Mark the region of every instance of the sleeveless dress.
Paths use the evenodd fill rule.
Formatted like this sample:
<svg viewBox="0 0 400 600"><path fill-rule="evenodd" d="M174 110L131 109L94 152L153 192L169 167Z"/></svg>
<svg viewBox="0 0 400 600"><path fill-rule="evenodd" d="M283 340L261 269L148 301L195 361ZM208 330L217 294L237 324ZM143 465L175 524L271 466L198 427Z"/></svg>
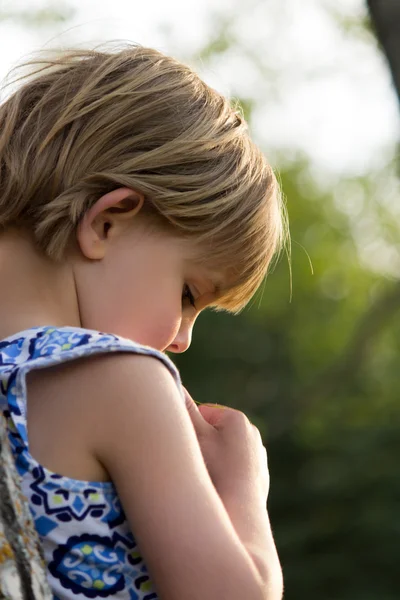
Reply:
<svg viewBox="0 0 400 600"><path fill-rule="evenodd" d="M119 336L81 328L42 326L22 331L0 341L0 406L6 418L8 437L21 481L23 493L28 499L35 525L41 539L48 571L48 578L55 600L85 600L89 598L111 598L117 600L154 600L158 598L135 540L130 529L113 483L76 480L50 471L38 463L30 454L27 432L27 417L26 373L32 369L39 369L87 356L109 352L129 352L153 356L161 360L171 373L183 398L183 392L178 372L172 362L162 353Z"/></svg>

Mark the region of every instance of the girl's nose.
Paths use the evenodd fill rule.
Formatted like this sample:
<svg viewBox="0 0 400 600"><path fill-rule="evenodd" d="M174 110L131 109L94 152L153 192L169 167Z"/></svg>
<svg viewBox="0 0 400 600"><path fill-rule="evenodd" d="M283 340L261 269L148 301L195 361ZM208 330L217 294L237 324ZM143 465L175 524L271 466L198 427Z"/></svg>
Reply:
<svg viewBox="0 0 400 600"><path fill-rule="evenodd" d="M188 323L183 321L177 335L176 336L173 341L167 349L167 351L175 353L182 353L186 351L189 347L191 343L192 336L193 322Z"/></svg>

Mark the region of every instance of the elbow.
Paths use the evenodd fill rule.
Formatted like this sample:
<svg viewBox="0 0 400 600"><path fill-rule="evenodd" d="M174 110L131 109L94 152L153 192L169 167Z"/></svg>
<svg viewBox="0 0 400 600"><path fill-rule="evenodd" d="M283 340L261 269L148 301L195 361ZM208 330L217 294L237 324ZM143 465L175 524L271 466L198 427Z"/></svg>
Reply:
<svg viewBox="0 0 400 600"><path fill-rule="evenodd" d="M274 561L274 564L265 564L265 561L259 560L253 556L254 571L255 571L254 577L257 587L260 591L258 596L254 596L262 600L282 600L283 596L284 588L283 576L281 567L279 561Z"/></svg>
<svg viewBox="0 0 400 600"><path fill-rule="evenodd" d="M282 600L283 596L283 580L282 576L278 577L275 575L268 578L269 579L258 577L256 583L256 590L254 594L254 599L261 600Z"/></svg>

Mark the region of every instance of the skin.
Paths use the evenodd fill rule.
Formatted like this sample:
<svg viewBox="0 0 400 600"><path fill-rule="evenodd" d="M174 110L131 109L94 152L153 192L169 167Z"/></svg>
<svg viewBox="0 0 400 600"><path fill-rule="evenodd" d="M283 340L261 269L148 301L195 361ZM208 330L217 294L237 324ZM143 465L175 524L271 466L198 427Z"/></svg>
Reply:
<svg viewBox="0 0 400 600"><path fill-rule="evenodd" d="M33 371L27 375L29 451L44 467L71 478L93 481L113 481L152 578L162 600L183 599L280 600L282 595L281 572L265 508L267 490L259 489L266 464L264 455L260 460L260 440L254 436L254 428L239 411L223 411L228 420L218 416L218 430L199 413L188 410L168 370L154 358L126 353L110 353ZM0 295L0 339L27 328L44 325L84 327L118 334L162 351L183 352L189 347L195 320L205 307L216 302L222 276L199 264L200 255L193 243L148 228L140 213L145 199L132 189L121 188L101 197L83 218L63 264L55 264L38 251L28 233L12 230L0 236L0 275L7 284ZM211 481L209 470L220 463L222 472ZM238 453L233 461L232 444Z"/></svg>
<svg viewBox="0 0 400 600"><path fill-rule="evenodd" d="M144 200L142 195L128 188L120 188L101 197L82 219L62 264L54 263L35 247L32 237L25 231L11 230L0 236L0 275L7 283L0 296L0 316L0 339L34 326L73 326L113 333L159 350L175 353L184 352L190 346L194 324L201 311L213 302L221 277L199 264L199 253L194 244L150 226L142 211ZM31 371L28 376L28 422L30 450L37 460L51 470L76 479L105 481L110 479L110 474L87 447L89 415L83 419L84 405L73 390L68 394L71 400L55 402L54 397L60 398L60 384L69 389L69 377L76 381L78 366L75 362L46 370ZM83 417L76 423L77 413Z"/></svg>
<svg viewBox="0 0 400 600"><path fill-rule="evenodd" d="M141 214L144 197L133 190L120 188L102 196L87 213L78 228L76 242L72 243L66 259L61 265L55 264L35 249L32 238L25 232L10 231L0 237L0 273L7 284L0 296L0 315L8 315L0 321L0 339L29 327L45 325L63 326L68 325L114 333L160 350L178 353L183 352L190 346L194 323L201 311L215 299L216 275L197 263L198 254L193 244L173 236L147 229Z"/></svg>

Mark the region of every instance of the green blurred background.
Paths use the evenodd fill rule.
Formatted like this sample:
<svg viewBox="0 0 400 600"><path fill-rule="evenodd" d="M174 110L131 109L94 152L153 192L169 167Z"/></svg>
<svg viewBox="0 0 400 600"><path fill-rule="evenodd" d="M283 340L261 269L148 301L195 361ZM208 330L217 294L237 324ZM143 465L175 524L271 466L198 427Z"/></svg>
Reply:
<svg viewBox="0 0 400 600"><path fill-rule="evenodd" d="M222 65L246 62L245 69L253 69L252 83L240 86L240 72L229 90L240 101L255 136L271 160L281 183L289 213L292 242L291 268L284 254L263 288L248 308L237 317L207 311L199 318L191 348L177 360L184 382L196 400L226 404L243 410L261 430L268 451L271 476L270 515L284 572L287 600L394 600L400 598L400 577L397 563L400 545L400 480L399 473L400 439L400 365L399 195L397 143L389 143L364 165L361 160L351 168L327 169L317 156L293 143L268 145L268 131L259 134L263 115L282 98L282 77L287 73L286 94L290 94L301 76L303 85L314 85L313 58L308 58L309 71L296 72L297 50L286 45L287 59L278 65L276 53L250 51L245 42L249 33L238 33L237 25L242 18L259 20L261 4L264 16L285 20L308 18L299 11L290 13L290 2L268 2L243 6L224 3L219 10L208 8L208 27L193 47L181 40L178 28L171 22L157 29L157 44L136 34L131 39L167 50L213 77ZM4 3L0 12L0 33L37 37L22 48L24 52L55 37L80 20L76 4ZM320 2L321 8L347 42L352 39L356 51L364 47L369 54L359 54L360 70L365 69L366 56L376 57L389 81L389 70L374 32L376 27L366 8L349 16L340 3ZM341 65L322 64L315 55L315 67L334 80ZM361 153L368 136L368 126L359 141L352 139L352 154ZM88 41L80 29L71 41ZM398 135L398 122L393 115L393 139ZM312 122L308 123L310 139L314 133ZM311 26L304 20L304 37ZM296 119L304 118L300 104ZM396 102L394 89L384 92L393 94L392 105ZM343 139L343 154L350 140ZM323 143L331 144L328 134Z"/></svg>

